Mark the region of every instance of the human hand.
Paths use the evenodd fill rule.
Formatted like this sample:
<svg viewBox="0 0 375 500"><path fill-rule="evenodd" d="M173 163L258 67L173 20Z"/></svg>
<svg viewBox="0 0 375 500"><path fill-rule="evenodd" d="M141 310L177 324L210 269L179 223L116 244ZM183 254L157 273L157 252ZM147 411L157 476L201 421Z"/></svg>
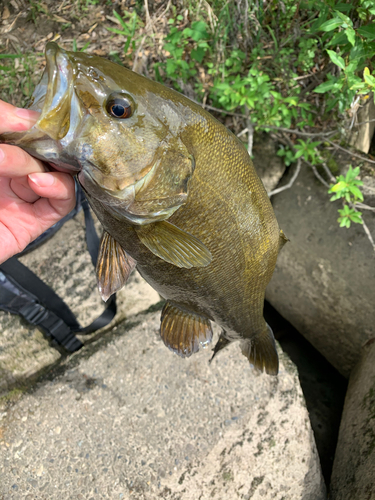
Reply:
<svg viewBox="0 0 375 500"><path fill-rule="evenodd" d="M39 160L34 158L21 149L15 146L0 144L0 263L25 249L28 244L70 212L75 207L75 186L73 178L70 174L59 172L49 172L46 164ZM29 129L37 121L39 113L29 110L17 108L0 100L0 134L6 132L17 132Z"/></svg>

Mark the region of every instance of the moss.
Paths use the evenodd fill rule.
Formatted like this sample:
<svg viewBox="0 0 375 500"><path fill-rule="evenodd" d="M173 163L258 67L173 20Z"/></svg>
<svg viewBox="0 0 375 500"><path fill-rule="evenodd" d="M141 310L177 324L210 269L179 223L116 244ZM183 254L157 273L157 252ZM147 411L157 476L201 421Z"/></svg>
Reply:
<svg viewBox="0 0 375 500"><path fill-rule="evenodd" d="M4 395L0 397L0 408L3 407L7 406L14 403L19 400L22 395L27 391L27 387L17 387L8 392Z"/></svg>
<svg viewBox="0 0 375 500"><path fill-rule="evenodd" d="M233 481L234 479L233 473L229 470L225 471L224 471L222 475L224 481L228 482L229 481Z"/></svg>

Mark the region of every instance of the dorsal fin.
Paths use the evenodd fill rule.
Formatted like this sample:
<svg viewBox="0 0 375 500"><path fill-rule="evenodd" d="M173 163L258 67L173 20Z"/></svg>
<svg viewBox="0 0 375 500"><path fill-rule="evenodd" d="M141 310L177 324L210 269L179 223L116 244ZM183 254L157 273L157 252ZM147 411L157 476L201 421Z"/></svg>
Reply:
<svg viewBox="0 0 375 500"><path fill-rule="evenodd" d="M164 306L161 317L161 336L166 346L177 354L182 357L188 357L198 351L200 346L205 346L211 342L213 333L209 319L188 310L169 301Z"/></svg>
<svg viewBox="0 0 375 500"><path fill-rule="evenodd" d="M97 279L99 291L101 296L104 301L108 300L110 296L122 288L136 265L136 261L130 256L126 252L121 246L108 232L104 231L101 239L99 253L96 268Z"/></svg>
<svg viewBox="0 0 375 500"><path fill-rule="evenodd" d="M284 230L280 230L279 237L279 252L285 244L286 243L289 241L290 241L286 236L283 231Z"/></svg>
<svg viewBox="0 0 375 500"><path fill-rule="evenodd" d="M180 268L204 267L211 263L212 255L208 249L199 239L165 220L142 226L136 226L135 229L140 241L153 253L162 259Z"/></svg>

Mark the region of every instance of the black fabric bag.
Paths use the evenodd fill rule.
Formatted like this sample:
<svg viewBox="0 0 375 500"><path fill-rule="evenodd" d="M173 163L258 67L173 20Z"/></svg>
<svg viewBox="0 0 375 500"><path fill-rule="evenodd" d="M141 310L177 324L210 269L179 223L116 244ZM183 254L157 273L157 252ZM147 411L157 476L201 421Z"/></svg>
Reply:
<svg viewBox="0 0 375 500"><path fill-rule="evenodd" d="M31 243L22 253L9 259L0 266L0 309L23 317L27 322L40 328L52 341L52 345L62 346L68 352L75 352L84 345L75 335L89 334L109 324L116 314L116 298L114 294L107 302L106 308L100 316L85 328L81 327L73 313L64 301L47 285L28 268L19 261L17 257L35 249L53 235L65 222L73 217L83 208L86 227L86 241L93 265L96 266L99 248L99 238L96 232L88 203L80 186L76 181L76 205L73 211Z"/></svg>

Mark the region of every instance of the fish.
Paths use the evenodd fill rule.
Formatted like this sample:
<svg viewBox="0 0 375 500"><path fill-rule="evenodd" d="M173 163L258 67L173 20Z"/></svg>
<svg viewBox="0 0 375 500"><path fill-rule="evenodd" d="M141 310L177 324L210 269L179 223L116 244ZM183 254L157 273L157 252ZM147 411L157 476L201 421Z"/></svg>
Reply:
<svg viewBox="0 0 375 500"><path fill-rule="evenodd" d="M76 176L103 228L96 272L99 291L104 301L122 288L135 267L141 275L166 301L161 313L160 335L166 346L181 357L188 357L207 346L213 338L212 321L222 328L211 359L231 342L239 341L241 350L255 369L275 376L278 372L278 356L272 331L263 316L265 290L274 270L278 254L287 239L280 229L268 196L246 149L238 138L201 106L176 91L136 73L105 58L85 53L68 51L51 42L45 46L46 68L28 106L42 114L29 131L1 134L0 141L19 146L33 156L46 162L54 169L70 172Z"/></svg>

